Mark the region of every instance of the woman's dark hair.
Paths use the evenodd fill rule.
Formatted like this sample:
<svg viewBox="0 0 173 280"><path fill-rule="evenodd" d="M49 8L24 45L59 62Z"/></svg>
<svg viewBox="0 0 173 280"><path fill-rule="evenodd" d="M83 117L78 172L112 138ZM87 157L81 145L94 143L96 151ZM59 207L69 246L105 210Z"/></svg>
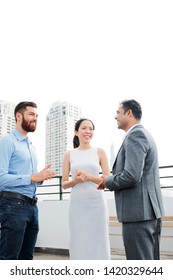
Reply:
<svg viewBox="0 0 173 280"><path fill-rule="evenodd" d="M75 132L77 132L78 131L80 126L83 121L90 121L93 127L93 131L95 128L95 127L93 123L90 119L84 118L82 118L78 120L75 124ZM73 147L75 148L79 147L79 143L80 145L79 140L79 139L77 135L75 135L73 139Z"/></svg>
<svg viewBox="0 0 173 280"><path fill-rule="evenodd" d="M37 107L36 103L28 101L25 101L21 102L18 104L17 105L15 108L14 113L15 119L16 121L16 113L18 112L23 114L25 112L26 108L26 107L30 106L29 107L37 108Z"/></svg>
<svg viewBox="0 0 173 280"><path fill-rule="evenodd" d="M142 116L142 109L140 103L133 99L129 100L125 100L120 103L120 105L122 105L124 109L124 112L126 112L130 109L131 110L133 114L136 119L140 120Z"/></svg>

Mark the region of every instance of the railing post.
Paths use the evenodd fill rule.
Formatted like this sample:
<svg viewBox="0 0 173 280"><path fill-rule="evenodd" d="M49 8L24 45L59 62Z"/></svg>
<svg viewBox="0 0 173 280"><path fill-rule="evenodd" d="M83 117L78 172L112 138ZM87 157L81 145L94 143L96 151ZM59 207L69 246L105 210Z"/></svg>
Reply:
<svg viewBox="0 0 173 280"><path fill-rule="evenodd" d="M62 184L62 176L59 176L59 200L62 200L63 198Z"/></svg>

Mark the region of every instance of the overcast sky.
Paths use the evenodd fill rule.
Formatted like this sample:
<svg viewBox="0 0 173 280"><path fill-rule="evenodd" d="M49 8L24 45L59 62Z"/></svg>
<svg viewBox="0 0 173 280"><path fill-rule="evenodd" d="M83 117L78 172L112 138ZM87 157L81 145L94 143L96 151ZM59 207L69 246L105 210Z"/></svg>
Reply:
<svg viewBox="0 0 173 280"><path fill-rule="evenodd" d="M124 98L134 98L141 102L143 113L142 123L153 135L158 145L160 165L173 165L173 131L172 124L173 107L171 98L173 93L173 1L145 0L118 0L73 0L15 0L0 0L0 99L17 103L24 100L34 100L38 105L39 118L37 132L32 136L39 151L40 157L40 164L44 165L43 159L45 134L44 129L46 115L52 103L59 100L71 102L80 106L85 116L91 118L96 126L95 136L93 144L104 148L109 154L109 147L113 142L117 151L124 133L118 130L114 118L118 104Z"/></svg>

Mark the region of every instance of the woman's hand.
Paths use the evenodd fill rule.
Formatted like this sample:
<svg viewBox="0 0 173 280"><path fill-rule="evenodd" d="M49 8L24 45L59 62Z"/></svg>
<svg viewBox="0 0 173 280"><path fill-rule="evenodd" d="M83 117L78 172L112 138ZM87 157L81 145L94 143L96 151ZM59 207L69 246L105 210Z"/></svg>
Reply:
<svg viewBox="0 0 173 280"><path fill-rule="evenodd" d="M88 177L87 173L83 171L79 170L76 170L74 179L77 183L82 182L83 182L87 181Z"/></svg>

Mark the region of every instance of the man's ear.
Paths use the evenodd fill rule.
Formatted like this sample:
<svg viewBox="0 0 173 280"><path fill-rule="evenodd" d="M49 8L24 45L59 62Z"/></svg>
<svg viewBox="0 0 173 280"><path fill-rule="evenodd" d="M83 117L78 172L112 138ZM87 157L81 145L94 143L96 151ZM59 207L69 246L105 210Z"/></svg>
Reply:
<svg viewBox="0 0 173 280"><path fill-rule="evenodd" d="M20 120L22 118L22 114L19 112L17 112L16 115L16 120Z"/></svg>
<svg viewBox="0 0 173 280"><path fill-rule="evenodd" d="M133 113L131 109L130 108L127 112L127 115L131 117L132 115L133 117Z"/></svg>

